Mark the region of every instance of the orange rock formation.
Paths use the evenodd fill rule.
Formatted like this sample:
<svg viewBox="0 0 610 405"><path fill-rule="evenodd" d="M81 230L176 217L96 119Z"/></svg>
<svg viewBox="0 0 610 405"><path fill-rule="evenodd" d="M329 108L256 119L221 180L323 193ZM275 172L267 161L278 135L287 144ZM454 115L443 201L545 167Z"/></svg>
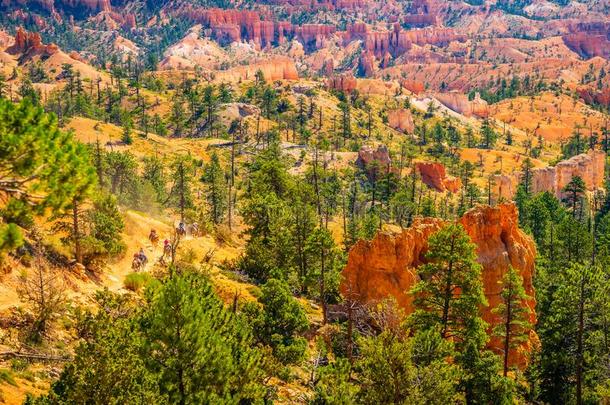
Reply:
<svg viewBox="0 0 610 405"><path fill-rule="evenodd" d="M578 176L582 178L588 191L592 191L604 187L605 153L599 150L589 150L587 153L581 154L560 162L556 166L552 166L532 169L532 192L537 193L547 191L551 192L558 198L562 198L562 189L571 181L573 177ZM517 172L510 175L495 175L495 195L500 199L512 199L516 192L517 186L522 177L522 172Z"/></svg>
<svg viewBox="0 0 610 405"><path fill-rule="evenodd" d="M453 193L457 193L461 187L461 179L447 175L444 165L442 163L428 162L415 162L415 168L421 177L423 183L432 188L440 192L449 191Z"/></svg>
<svg viewBox="0 0 610 405"><path fill-rule="evenodd" d="M388 111L388 125L393 128L404 132L411 133L414 131L414 124L412 116L410 110L402 108Z"/></svg>
<svg viewBox="0 0 610 405"><path fill-rule="evenodd" d="M17 31L13 45L6 49L6 52L12 55L21 55L21 59L25 60L37 55L51 56L59 51L58 47L54 44L46 45L42 44L40 33L28 32L20 27Z"/></svg>
<svg viewBox="0 0 610 405"><path fill-rule="evenodd" d="M454 92L449 93L438 93L434 95L437 100L450 109L463 115L468 117L472 116L483 117L487 117L489 114L489 108L488 104L485 100L481 99L478 92L473 100L468 100L468 95Z"/></svg>
<svg viewBox="0 0 610 405"><path fill-rule="evenodd" d="M256 72L260 70L263 74L265 79L270 81L281 80L297 80L299 77L294 61L286 57L277 56L272 58L253 63L246 66L240 66L223 71L217 73L217 79L228 81L254 80Z"/></svg>
<svg viewBox="0 0 610 405"><path fill-rule="evenodd" d="M425 255L428 248L427 242L430 235L439 230L446 222L436 218L418 218L412 227L403 230L399 233L379 232L372 241L361 240L350 250L347 264L343 272L343 280L340 287L343 295L366 304L371 304L390 296L395 298L398 303L408 314L413 312L412 298L408 293L418 280L416 267L426 262ZM518 228L518 213L514 204L502 204L496 207L477 206L466 213L459 221L477 247L477 261L482 265L482 281L489 306L482 308L482 316L491 328L500 322L497 315L492 314L491 310L499 304L501 287L499 282L511 266L519 271L523 279L523 286L531 299L523 303L531 309L530 320L534 325L536 321L535 306L535 293L532 282L536 252L535 245L531 238ZM512 363L522 367L526 365L530 348L537 339L535 332L531 331L529 341L513 353ZM491 339L490 348L499 351L501 346L498 341Z"/></svg>

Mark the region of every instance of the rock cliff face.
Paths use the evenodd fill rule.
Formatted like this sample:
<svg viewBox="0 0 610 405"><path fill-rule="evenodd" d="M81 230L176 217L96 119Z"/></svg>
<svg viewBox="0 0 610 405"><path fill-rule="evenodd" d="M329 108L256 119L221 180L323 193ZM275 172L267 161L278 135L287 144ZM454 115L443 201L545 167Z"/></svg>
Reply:
<svg viewBox="0 0 610 405"><path fill-rule="evenodd" d="M428 247L427 241L431 234L439 230L444 224L444 220L433 218L422 218L416 220L413 226L394 234L380 232L372 241L359 241L350 251L347 264L344 270L341 288L343 295L369 305L389 296L394 297L407 314L413 312L412 297L406 293L418 282L417 267L426 261L425 257ZM496 207L479 206L467 212L459 221L477 247L477 261L482 265L482 278L484 289L489 305L482 309L483 319L489 323L491 328L499 322L499 318L490 311L499 304L501 287L499 282L511 266L520 272L525 290L531 299L523 303L531 309L530 322L536 323L535 306L535 293L532 282L536 252L533 240L518 228L518 216L516 208L513 204L502 204ZM537 339L535 332L530 331L530 340L512 354L512 363L522 367L526 365L531 346ZM489 343L491 348L499 351L501 346L498 341L493 340Z"/></svg>
<svg viewBox="0 0 610 405"><path fill-rule="evenodd" d="M391 57L397 57L404 54L411 49L413 45L423 46L424 45L445 45L452 41L464 41L466 37L450 28L444 28L436 27L423 29L409 30L402 30L399 24L395 24L393 30L376 31L372 31L367 24L360 22L348 26L344 36L344 42L347 43L357 40L361 40L365 51L372 53L376 58L382 61L382 67L386 67Z"/></svg>
<svg viewBox="0 0 610 405"><path fill-rule="evenodd" d="M298 80L299 76L294 61L286 57L277 56L269 59L256 62L246 66L240 66L223 71L218 72L217 76L218 80L233 81L254 80L257 70L262 71L265 79L269 81L282 80Z"/></svg>
<svg viewBox="0 0 610 405"><path fill-rule="evenodd" d="M437 100L450 109L463 115L469 117L473 116L482 117L487 117L489 114L489 108L488 104L485 100L481 99L478 92L473 100L468 100L468 95L454 92L449 93L438 93L434 95Z"/></svg>
<svg viewBox="0 0 610 405"><path fill-rule="evenodd" d="M414 129L414 125L413 118L411 112L407 109L401 108L389 111L388 112L388 125L393 128L407 133L413 133Z"/></svg>
<svg viewBox="0 0 610 405"><path fill-rule="evenodd" d="M342 74L344 75L339 75L331 77L327 81L327 88L349 93L357 88L357 79L350 74Z"/></svg>
<svg viewBox="0 0 610 405"><path fill-rule="evenodd" d="M595 150L591 150L586 153L575 156L567 160L559 162L556 166L532 169L532 192L537 193L547 191L551 192L558 198L562 198L562 189L571 181L573 177L578 176L582 178L586 186L587 190L592 191L604 187L605 154L603 151ZM512 199L516 192L517 186L522 177L522 173L518 172L511 175L497 175L495 178L495 195L499 198Z"/></svg>
<svg viewBox="0 0 610 405"><path fill-rule="evenodd" d="M274 21L267 16L264 20L259 13L255 11L232 9L207 9L195 7L190 7L180 11L179 14L201 24L210 31L212 37L223 45L239 41L250 41L260 48L269 47L283 43L288 39L297 38L308 52L323 47L324 40L335 32L335 26L320 24L305 24L301 26L295 26L287 21Z"/></svg>
<svg viewBox="0 0 610 405"><path fill-rule="evenodd" d="M428 162L415 162L415 169L421 177L423 183L439 192L448 191L452 193L457 193L461 187L461 179L447 175L444 165L442 163Z"/></svg>

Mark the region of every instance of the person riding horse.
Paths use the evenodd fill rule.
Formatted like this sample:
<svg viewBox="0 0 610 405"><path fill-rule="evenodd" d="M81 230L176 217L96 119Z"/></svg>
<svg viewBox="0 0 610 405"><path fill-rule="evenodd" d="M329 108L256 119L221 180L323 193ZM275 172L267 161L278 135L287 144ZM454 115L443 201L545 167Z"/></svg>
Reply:
<svg viewBox="0 0 610 405"><path fill-rule="evenodd" d="M136 271L144 270L148 260L144 252L143 248L140 248L139 252L137 252L134 256L132 263L132 269Z"/></svg>
<svg viewBox="0 0 610 405"><path fill-rule="evenodd" d="M159 239L159 237L155 229L152 229L150 233L148 238L151 243L153 247L156 247L158 243Z"/></svg>
<svg viewBox="0 0 610 405"><path fill-rule="evenodd" d="M172 247L169 240L167 239L164 240L163 253L160 259L163 264L164 262L164 260L172 256Z"/></svg>
<svg viewBox="0 0 610 405"><path fill-rule="evenodd" d="M194 223L191 226L191 232L193 237L198 237L199 235L199 227L197 223L196 222L192 222Z"/></svg>
<svg viewBox="0 0 610 405"><path fill-rule="evenodd" d="M186 234L186 228L184 222L180 222L178 226L177 231L178 235L185 236Z"/></svg>

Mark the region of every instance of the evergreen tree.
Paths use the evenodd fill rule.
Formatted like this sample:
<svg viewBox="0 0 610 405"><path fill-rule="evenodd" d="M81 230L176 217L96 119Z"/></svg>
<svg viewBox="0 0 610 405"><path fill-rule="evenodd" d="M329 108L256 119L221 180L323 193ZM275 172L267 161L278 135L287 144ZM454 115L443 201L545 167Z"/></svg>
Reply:
<svg viewBox="0 0 610 405"><path fill-rule="evenodd" d="M581 212L576 208L580 205L581 210L582 208L582 203L581 196L584 192L586 188L585 184L581 177L575 175L566 186L562 190L566 195L564 200L571 208L573 217L576 218L577 216L581 217Z"/></svg>
<svg viewBox="0 0 610 405"><path fill-rule="evenodd" d="M163 162L156 156L148 156L143 159L144 163L142 176L145 181L151 184L155 191L157 202L163 202L167 197L167 176L165 172L165 168Z"/></svg>
<svg viewBox="0 0 610 405"><path fill-rule="evenodd" d="M226 310L220 300L216 297L210 284L203 276L186 271L171 278L159 289L148 296L148 305L140 320L142 339L142 356L148 369L154 373L160 392L171 403L181 404L204 403L237 403L261 400L265 392L262 384L261 355L252 345L250 330L241 318Z"/></svg>
<svg viewBox="0 0 610 405"><path fill-rule="evenodd" d="M526 294L523 285L523 279L511 265L508 271L504 276L500 283L502 286L501 303L491 311L500 317L501 322L495 327L493 333L502 340L503 355L503 374L505 378L508 373L511 350L517 350L520 345L529 340L529 332L533 326L529 321L531 310L528 308L526 300L530 298Z"/></svg>
<svg viewBox="0 0 610 405"><path fill-rule="evenodd" d="M48 209L56 213L60 212L85 193L95 182L94 168L90 165L88 155L84 146L76 142L71 134L58 130L56 119L51 115L45 114L41 108L32 106L27 100L15 105L6 99L0 99L0 200L6 204L0 207L6 216L6 207L19 207L20 215L44 215ZM16 227L9 221L0 224L0 234L3 238L0 242L0 246L10 247L20 240Z"/></svg>
<svg viewBox="0 0 610 405"><path fill-rule="evenodd" d="M201 179L207 187L206 194L206 198L209 208L210 216L214 224L219 224L223 220L227 206L227 186L225 176L221 167L217 153L213 153L211 156L210 162L204 166L204 171Z"/></svg>
<svg viewBox="0 0 610 405"><path fill-rule="evenodd" d="M269 279L261 289L261 296L258 301L263 305L262 311L253 304L243 310L248 314L252 320L253 331L258 341L271 347L276 358L284 364L299 363L302 359L308 342L299 335L307 329L309 325L303 309L300 304L292 295L286 283L276 279Z"/></svg>
<svg viewBox="0 0 610 405"><path fill-rule="evenodd" d="M421 404L432 403L437 404L459 402L461 396L457 393L458 379L458 371L456 366L447 364L444 359L435 361L425 365L416 365L413 360L414 344L412 339L402 335L384 331L378 336L362 339L360 343L360 358L356 365L359 372L358 380L362 383L358 395L359 402L370 404Z"/></svg>
<svg viewBox="0 0 610 405"><path fill-rule="evenodd" d="M178 156L172 164L172 170L169 177L172 179L172 185L165 203L177 208L179 212L181 222L185 223L185 211L190 208L192 208L193 202L192 192L193 172L193 164L192 159L188 156Z"/></svg>
<svg viewBox="0 0 610 405"><path fill-rule="evenodd" d="M412 316L412 322L420 329L438 328L442 338L450 338L454 339L459 348L461 342L471 339L484 342L486 338L484 330L485 324L479 314L479 306L486 305L486 300L483 294L482 285L480 278L481 267L476 261L475 247L461 225L457 224L449 224L428 238L429 250L426 256L429 262L417 268L421 279L414 287L411 292L414 297L414 305L416 309Z"/></svg>

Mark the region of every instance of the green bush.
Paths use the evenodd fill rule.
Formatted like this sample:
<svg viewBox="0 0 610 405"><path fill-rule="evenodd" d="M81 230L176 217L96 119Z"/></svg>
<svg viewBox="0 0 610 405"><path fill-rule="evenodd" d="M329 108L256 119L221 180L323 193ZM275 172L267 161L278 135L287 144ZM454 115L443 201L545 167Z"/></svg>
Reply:
<svg viewBox="0 0 610 405"><path fill-rule="evenodd" d="M125 278L124 283L124 287L128 290L135 292L137 292L144 288L149 286L154 283L158 281L148 273L129 273Z"/></svg>
<svg viewBox="0 0 610 405"><path fill-rule="evenodd" d="M18 386L17 385L14 379L13 374L10 370L6 369L0 369L0 384L6 383L14 386Z"/></svg>

